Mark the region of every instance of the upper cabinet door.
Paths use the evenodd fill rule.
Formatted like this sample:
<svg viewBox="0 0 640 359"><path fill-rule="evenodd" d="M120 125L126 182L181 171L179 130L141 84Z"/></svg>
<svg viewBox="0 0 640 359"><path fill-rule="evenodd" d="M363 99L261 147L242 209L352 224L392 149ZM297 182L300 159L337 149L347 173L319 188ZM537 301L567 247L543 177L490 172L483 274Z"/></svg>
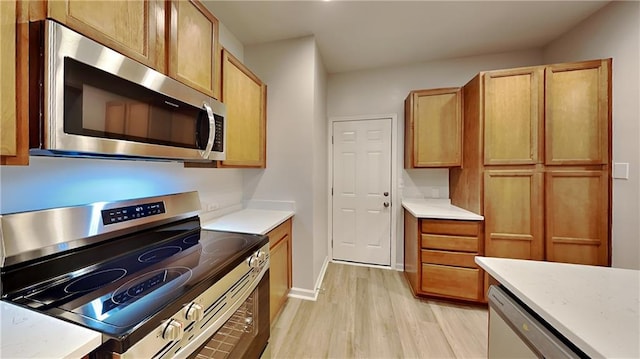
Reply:
<svg viewBox="0 0 640 359"><path fill-rule="evenodd" d="M444 88L412 91L405 101L405 168L442 167L455 167L461 165L462 147L462 95L461 88Z"/></svg>
<svg viewBox="0 0 640 359"><path fill-rule="evenodd" d="M610 95L610 59L566 64L553 65L546 68L546 75L545 165L574 165L607 164L609 156Z"/></svg>
<svg viewBox="0 0 640 359"><path fill-rule="evenodd" d="M115 1L57 0L48 2L48 13L50 17L83 34L121 53L161 72L165 72L165 52L164 45L165 29L165 14L164 1L160 0L138 1Z"/></svg>
<svg viewBox="0 0 640 359"><path fill-rule="evenodd" d="M219 99L216 71L219 59L217 48L218 44L218 21L198 0L172 0L170 12L170 26L168 66L170 76L191 87Z"/></svg>
<svg viewBox="0 0 640 359"><path fill-rule="evenodd" d="M17 133L16 78L16 1L0 1L0 77L2 80L0 83L0 155L5 156L15 156L17 153Z"/></svg>
<svg viewBox="0 0 640 359"><path fill-rule="evenodd" d="M242 63L225 50L222 50L222 101L226 106L227 136L226 159L219 164L223 167L251 167L266 168L266 85Z"/></svg>
<svg viewBox="0 0 640 359"><path fill-rule="evenodd" d="M488 72L484 76L484 165L536 164L540 162L540 138L543 121L543 83L542 68L535 67L509 70Z"/></svg>

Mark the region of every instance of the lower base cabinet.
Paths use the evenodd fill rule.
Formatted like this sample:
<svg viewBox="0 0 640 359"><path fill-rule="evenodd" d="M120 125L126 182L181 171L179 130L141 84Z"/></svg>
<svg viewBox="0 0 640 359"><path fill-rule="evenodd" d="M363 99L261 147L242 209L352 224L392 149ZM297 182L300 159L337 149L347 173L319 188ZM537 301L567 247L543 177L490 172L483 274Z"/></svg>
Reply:
<svg viewBox="0 0 640 359"><path fill-rule="evenodd" d="M405 248L405 275L415 296L430 296L477 302L485 302L484 289L484 272L475 264L474 257L483 254L483 222L433 219L418 219L409 212L405 210L405 236L404 240Z"/></svg>
<svg viewBox="0 0 640 359"><path fill-rule="evenodd" d="M289 219L268 233L270 246L270 321L272 323L286 302L291 286L291 255L292 219Z"/></svg>

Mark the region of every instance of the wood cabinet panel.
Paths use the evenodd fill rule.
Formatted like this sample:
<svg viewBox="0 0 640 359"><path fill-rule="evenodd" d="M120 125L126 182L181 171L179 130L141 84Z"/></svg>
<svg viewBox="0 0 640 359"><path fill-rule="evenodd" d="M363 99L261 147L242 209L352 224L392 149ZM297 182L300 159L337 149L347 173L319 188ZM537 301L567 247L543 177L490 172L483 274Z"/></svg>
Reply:
<svg viewBox="0 0 640 359"><path fill-rule="evenodd" d="M546 142L545 155L545 164L550 165L574 165L605 164L609 161L610 91L610 60L598 60L586 62L548 66L545 73L546 79L546 103L545 138Z"/></svg>
<svg viewBox="0 0 640 359"><path fill-rule="evenodd" d="M275 245L281 240L287 236L290 236L292 230L291 226L291 222L292 221L288 220L273 229L267 234L269 238L270 247Z"/></svg>
<svg viewBox="0 0 640 359"><path fill-rule="evenodd" d="M428 234L421 234L421 244L422 248L465 251L468 252L478 252L479 248L478 237L457 236Z"/></svg>
<svg viewBox="0 0 640 359"><path fill-rule="evenodd" d="M423 263L427 263L445 265L462 267L473 268L477 268L477 265L475 263L475 259L476 253L469 253L449 251L433 250L421 250L421 259Z"/></svg>
<svg viewBox="0 0 640 359"><path fill-rule="evenodd" d="M225 104L227 109L226 119L227 123L227 134L226 159L220 163L222 167L249 167L266 168L266 85L242 63L225 50L223 50L222 59L222 100Z"/></svg>
<svg viewBox="0 0 640 359"><path fill-rule="evenodd" d="M217 50L218 36L218 20L197 0L171 0L170 7L169 56L168 70L170 76L187 85L214 97L218 97L216 91L217 84L216 79L216 61L220 61Z"/></svg>
<svg viewBox="0 0 640 359"><path fill-rule="evenodd" d="M286 301L290 286L289 283L289 276L290 270L289 265L290 241L286 240L282 240L277 245L270 249L270 267L269 271L270 279L270 320L272 323L275 318Z"/></svg>
<svg viewBox="0 0 640 359"><path fill-rule="evenodd" d="M165 12L164 1L159 0L139 1L111 1L57 0L48 2L48 15L65 25L121 53L161 72L165 71L165 34L164 25Z"/></svg>
<svg viewBox="0 0 640 359"><path fill-rule="evenodd" d="M269 237L270 249L270 320L273 321L288 299L288 294L292 284L292 276L291 272L292 264L291 252L292 240L292 219L288 219L277 227L270 231L267 235Z"/></svg>
<svg viewBox="0 0 640 359"><path fill-rule="evenodd" d="M17 10L17 5L15 1L0 1L0 77L2 80L0 83L0 155L5 156L15 156L17 153L17 123L18 119L17 114L16 91L16 56L17 52L16 45L17 34L16 30Z"/></svg>
<svg viewBox="0 0 640 359"><path fill-rule="evenodd" d="M483 289L482 284L482 272L478 269L464 268L422 263L422 290L428 293L464 299L477 300L480 296L479 292Z"/></svg>
<svg viewBox="0 0 640 359"><path fill-rule="evenodd" d="M544 258L543 246L543 199L542 174L534 170L508 171L504 170L485 171L484 195L486 199L484 203L485 229L485 256L540 260Z"/></svg>
<svg viewBox="0 0 640 359"><path fill-rule="evenodd" d="M419 229L419 220L408 211L405 208L404 213L404 274L414 295L418 295L420 291L420 273L421 269L420 262L420 245L419 240L420 236Z"/></svg>
<svg viewBox="0 0 640 359"><path fill-rule="evenodd" d="M609 265L609 226L608 175L607 171L563 170L553 170L546 173L545 189L546 197L546 244L547 260L571 263L597 265Z"/></svg>
<svg viewBox="0 0 640 359"><path fill-rule="evenodd" d="M536 164L539 160L541 127L543 123L543 79L542 68L525 68L510 70L489 72L484 75L484 165L511 164Z"/></svg>
<svg viewBox="0 0 640 359"><path fill-rule="evenodd" d="M440 234L446 234L464 236L477 236L479 233L480 222L452 220L421 220L421 229L423 233Z"/></svg>
<svg viewBox="0 0 640 359"><path fill-rule="evenodd" d="M436 167L452 167L461 165L462 143L462 93L461 88L446 88L444 89L420 90L411 92L405 101L405 168Z"/></svg>

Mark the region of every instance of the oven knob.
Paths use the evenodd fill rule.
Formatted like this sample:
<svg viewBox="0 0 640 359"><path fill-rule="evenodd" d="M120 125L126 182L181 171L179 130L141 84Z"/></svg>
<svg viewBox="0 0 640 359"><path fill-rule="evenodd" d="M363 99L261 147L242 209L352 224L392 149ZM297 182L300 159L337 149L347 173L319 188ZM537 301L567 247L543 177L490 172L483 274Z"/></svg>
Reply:
<svg viewBox="0 0 640 359"><path fill-rule="evenodd" d="M185 307L183 311L184 315L184 318L188 321L199 321L203 318L204 314L204 308L200 305L194 302L192 302Z"/></svg>
<svg viewBox="0 0 640 359"><path fill-rule="evenodd" d="M249 261L249 267L253 269L258 269L260 266L260 262L257 256L255 255L254 255L250 257L248 261Z"/></svg>
<svg viewBox="0 0 640 359"><path fill-rule="evenodd" d="M257 255L258 258L260 262L264 262L266 259L266 255L265 251L261 250L260 249Z"/></svg>
<svg viewBox="0 0 640 359"><path fill-rule="evenodd" d="M169 319L163 327L161 335L163 339L170 341L178 340L182 338L183 332L184 327L182 322L173 319Z"/></svg>

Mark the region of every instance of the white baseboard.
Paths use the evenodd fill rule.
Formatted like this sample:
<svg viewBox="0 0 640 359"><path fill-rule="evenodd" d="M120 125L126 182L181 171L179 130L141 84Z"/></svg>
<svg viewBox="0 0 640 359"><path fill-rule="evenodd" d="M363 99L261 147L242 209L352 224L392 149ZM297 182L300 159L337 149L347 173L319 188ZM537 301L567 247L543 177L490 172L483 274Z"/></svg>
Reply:
<svg viewBox="0 0 640 359"><path fill-rule="evenodd" d="M313 290L299 288L293 287L289 292L288 297L302 299L304 300L317 301L318 295L328 266L329 260L326 256L322 267Z"/></svg>
<svg viewBox="0 0 640 359"><path fill-rule="evenodd" d="M395 270L400 271L404 271L404 263L397 263L395 269Z"/></svg>

